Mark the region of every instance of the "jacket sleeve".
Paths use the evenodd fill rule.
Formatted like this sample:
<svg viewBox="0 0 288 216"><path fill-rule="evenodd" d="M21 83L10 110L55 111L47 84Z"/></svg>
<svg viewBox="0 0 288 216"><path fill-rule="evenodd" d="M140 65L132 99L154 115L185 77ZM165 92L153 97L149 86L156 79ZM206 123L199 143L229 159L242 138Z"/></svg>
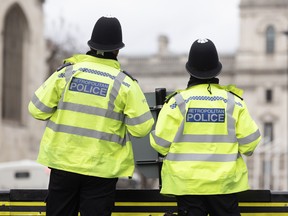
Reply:
<svg viewBox="0 0 288 216"><path fill-rule="evenodd" d="M125 118L125 123L128 130L130 134L136 137L143 137L147 135L151 130L154 123L154 119L151 112L149 107L145 96L140 87L136 81L133 81L132 85L129 87L131 88L128 92L126 101L126 105L124 110Z"/></svg>
<svg viewBox="0 0 288 216"><path fill-rule="evenodd" d="M169 151L172 142L173 142L181 122L182 122L183 118L183 117L178 107L172 109L170 105L176 101L172 98L169 102L164 104L160 112L156 123L155 130L150 133L150 143L151 145L156 151L165 156Z"/></svg>
<svg viewBox="0 0 288 216"><path fill-rule="evenodd" d="M56 110L59 101L62 93L62 91L65 86L65 79L63 75L63 73L58 72L54 72L35 92L30 102L29 101L28 109L30 113L35 119L42 120L46 120L50 118Z"/></svg>
<svg viewBox="0 0 288 216"><path fill-rule="evenodd" d="M245 108L241 110L238 120L236 124L236 135L239 145L239 152L247 156L251 156L259 143L261 139L261 135L258 127L255 122L251 117L245 103L243 103Z"/></svg>

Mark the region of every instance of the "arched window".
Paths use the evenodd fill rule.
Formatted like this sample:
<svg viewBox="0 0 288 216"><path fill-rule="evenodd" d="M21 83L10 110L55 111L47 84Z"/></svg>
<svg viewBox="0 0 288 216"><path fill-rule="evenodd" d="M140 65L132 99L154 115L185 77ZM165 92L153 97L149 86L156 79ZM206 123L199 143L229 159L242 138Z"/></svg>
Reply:
<svg viewBox="0 0 288 216"><path fill-rule="evenodd" d="M18 4L14 4L8 11L5 17L4 26L4 41L3 64L3 70L2 93L2 119L20 123L21 121L22 94L23 60L24 45L27 35L27 21L25 16L22 10Z"/></svg>
<svg viewBox="0 0 288 216"><path fill-rule="evenodd" d="M264 138L266 143L270 143L274 140L273 133L273 129L274 127L273 122L265 122L264 125Z"/></svg>
<svg viewBox="0 0 288 216"><path fill-rule="evenodd" d="M266 32L266 53L269 54L273 54L275 50L275 31L274 27L270 25L270 26L267 27Z"/></svg>

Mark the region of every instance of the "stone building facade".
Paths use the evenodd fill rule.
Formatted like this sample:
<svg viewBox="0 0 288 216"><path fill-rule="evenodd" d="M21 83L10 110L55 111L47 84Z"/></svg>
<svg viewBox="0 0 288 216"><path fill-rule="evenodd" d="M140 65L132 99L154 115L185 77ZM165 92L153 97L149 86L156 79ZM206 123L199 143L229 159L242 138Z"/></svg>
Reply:
<svg viewBox="0 0 288 216"><path fill-rule="evenodd" d="M235 69L233 80L236 84L245 89L246 93L245 97L251 109L251 113L256 119L260 127L264 139L250 163L250 175L253 188L271 188L274 190L287 190L288 162L287 163L288 133L288 111L288 96L287 92L288 84L288 36L282 32L288 31L288 0L277 0L273 1L265 0L242 0L240 6L240 40L239 49L236 54Z"/></svg>
<svg viewBox="0 0 288 216"><path fill-rule="evenodd" d="M241 0L239 5L240 11L240 37L238 49L234 54L228 54L220 53L220 59L223 65L223 69L220 77L220 84L234 84L244 90L244 97L251 114L258 124L264 139L252 158L248 159L250 181L252 189L288 190L288 151L288 122L288 36L282 33L288 30L288 0ZM35 90L45 79L48 73L46 61L47 57L43 32L43 0L1 0L0 15L0 31L2 32L0 42L0 80L1 84L0 93L0 109L1 113L0 124L0 161L10 161L24 159L36 159L39 143L44 127L44 122L36 121L29 116L27 109L28 103ZM187 53L175 55L169 48L169 39L165 36L160 36L158 53L148 56L119 56L123 68L129 72L138 80L140 85L145 92L152 92L157 88L165 88L169 91L186 88L189 76L185 69L189 47L187 47Z"/></svg>
<svg viewBox="0 0 288 216"><path fill-rule="evenodd" d="M39 0L2 0L0 10L0 81L1 85L0 92L1 97L0 104L0 111L1 115L0 122L0 161L9 161L23 159L35 159L38 149L39 137L42 135L38 131L43 128L43 123L35 121L28 115L27 106L36 87L40 85L46 76L47 68L45 61L45 42L43 32L43 1Z"/></svg>

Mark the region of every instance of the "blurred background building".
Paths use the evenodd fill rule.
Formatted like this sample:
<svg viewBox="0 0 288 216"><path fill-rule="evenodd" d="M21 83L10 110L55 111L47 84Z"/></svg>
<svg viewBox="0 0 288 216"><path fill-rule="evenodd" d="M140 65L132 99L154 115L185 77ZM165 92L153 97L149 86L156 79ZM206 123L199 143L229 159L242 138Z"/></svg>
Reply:
<svg viewBox="0 0 288 216"><path fill-rule="evenodd" d="M244 90L244 98L253 117L259 125L263 138L262 142L252 157L247 159L251 188L256 189L288 190L288 60L288 0L241 0L239 5L240 13L240 38L237 51L232 54L219 53L223 66L223 70L219 78L222 85L234 84ZM1 85L0 92L1 96L0 105L1 116L0 121L0 161L12 161L26 159L36 160L39 142L44 129L45 123L36 121L29 116L27 109L28 103L35 90L57 66L60 57L68 57L68 52L52 42L45 39L43 32L43 0L2 0L0 11L0 29L2 33L0 43L0 79ZM165 88L169 91L186 88L189 76L185 69L189 48L187 46L187 53L175 54L169 48L169 35L160 35L158 39L158 52L152 55L134 56L119 56L123 68L132 74L138 80L140 85L145 92L152 92L157 88Z"/></svg>

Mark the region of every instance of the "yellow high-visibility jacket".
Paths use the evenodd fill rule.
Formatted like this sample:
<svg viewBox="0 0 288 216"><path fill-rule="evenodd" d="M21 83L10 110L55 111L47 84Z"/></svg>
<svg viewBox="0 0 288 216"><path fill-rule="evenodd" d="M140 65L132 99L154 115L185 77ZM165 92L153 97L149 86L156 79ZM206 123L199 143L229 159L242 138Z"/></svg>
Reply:
<svg viewBox="0 0 288 216"><path fill-rule="evenodd" d="M149 133L154 123L154 121L145 97L137 82L127 74L120 70L120 65L117 60L97 58L89 55L76 55L64 61L69 64L55 72L38 88L29 104L29 111L34 118L41 120L47 120L47 125L41 141L38 158L38 162L46 166L53 168L86 175L110 178L125 176L132 176L134 169L134 163L132 147L130 139L130 135L137 137L143 137Z"/></svg>
<svg viewBox="0 0 288 216"><path fill-rule="evenodd" d="M150 133L150 138L151 146L157 151L164 156L161 174L162 178L162 184L161 193L173 195L195 195L226 194L239 192L249 189L248 180L248 173L246 165L242 157L242 154L249 156L253 153L261 138L258 127L249 114L248 110L244 101L239 97L235 96L238 90L233 86L223 87L217 84L211 84L211 95L207 90L207 84L199 84L180 91L167 102L160 111L156 125L155 130Z"/></svg>

